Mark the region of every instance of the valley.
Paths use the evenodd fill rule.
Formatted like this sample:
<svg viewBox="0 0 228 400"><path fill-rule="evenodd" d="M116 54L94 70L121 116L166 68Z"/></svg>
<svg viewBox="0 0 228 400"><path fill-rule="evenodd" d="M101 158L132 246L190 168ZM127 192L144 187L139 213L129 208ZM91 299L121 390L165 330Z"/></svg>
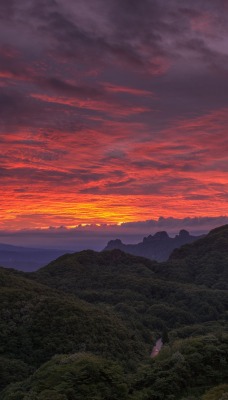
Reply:
<svg viewBox="0 0 228 400"><path fill-rule="evenodd" d="M228 370L228 296L227 288L228 246L228 225L212 231L206 236L173 252L167 262L161 263L125 253L117 249L102 252L86 251L63 255L37 271L28 273L4 268L0 268L0 399L5 400L72 400L76 399L99 400L119 399L134 400L160 400L164 399L187 400L205 400L212 390L226 393Z"/></svg>

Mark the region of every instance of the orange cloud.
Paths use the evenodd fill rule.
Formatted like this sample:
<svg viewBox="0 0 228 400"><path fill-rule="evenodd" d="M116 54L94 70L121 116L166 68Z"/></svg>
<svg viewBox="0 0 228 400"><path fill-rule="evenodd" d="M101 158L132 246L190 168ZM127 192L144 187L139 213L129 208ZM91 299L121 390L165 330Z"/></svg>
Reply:
<svg viewBox="0 0 228 400"><path fill-rule="evenodd" d="M157 218L161 215L167 217L171 215L177 218L187 216L218 216L226 213L228 204L227 187L228 183L226 158L227 150L227 109L221 109L197 118L173 122L173 126L164 130L152 141L141 140L138 134L140 126L117 123L116 127L103 121L100 130L83 130L76 132L55 133L45 136L41 131L34 141L26 132L18 133L2 142L2 147L4 158L0 171L2 188L5 188L1 201L1 228L18 229L29 223L32 228L59 225L59 221L63 221L64 225L73 226L83 223L117 223Z"/></svg>

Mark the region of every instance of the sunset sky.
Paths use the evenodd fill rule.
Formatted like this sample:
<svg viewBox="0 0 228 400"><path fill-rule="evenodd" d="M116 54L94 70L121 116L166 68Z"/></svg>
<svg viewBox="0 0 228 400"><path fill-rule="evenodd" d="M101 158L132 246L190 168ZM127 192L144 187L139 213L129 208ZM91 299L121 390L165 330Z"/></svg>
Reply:
<svg viewBox="0 0 228 400"><path fill-rule="evenodd" d="M82 224L116 224L159 219L159 217L181 219L188 217L212 217L227 216L228 207L228 0L0 0L0 174L1 180L0 231L12 231L63 226L69 228Z"/></svg>

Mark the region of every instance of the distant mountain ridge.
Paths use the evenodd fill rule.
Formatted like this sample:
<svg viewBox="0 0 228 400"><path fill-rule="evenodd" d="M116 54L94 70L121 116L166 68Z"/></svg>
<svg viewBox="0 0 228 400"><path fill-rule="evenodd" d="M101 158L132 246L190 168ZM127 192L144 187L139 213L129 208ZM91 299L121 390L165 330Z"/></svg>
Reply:
<svg viewBox="0 0 228 400"><path fill-rule="evenodd" d="M137 244L124 244L120 239L112 240L108 243L104 250L109 250L118 249L130 254L144 257L158 261L166 261L174 249L178 248L186 244L191 243L203 236L191 236L188 231L182 230L173 239L164 231L159 232L144 238L142 242ZM3 243L0 243L0 265L9 268L14 268L26 272L30 272L35 271L40 268L61 256L67 253L73 253L73 250L61 249L62 250L54 249L31 248L23 246L16 246Z"/></svg>
<svg viewBox="0 0 228 400"><path fill-rule="evenodd" d="M183 229L174 238L170 237L166 231L161 231L149 236L144 238L142 242L135 244L125 244L119 239L109 241L107 245L104 249L104 251L118 249L133 255L145 257L153 260L160 261L166 261L169 257L173 250L182 246L193 242L203 237L201 236L193 236L189 234L189 232Z"/></svg>
<svg viewBox="0 0 228 400"><path fill-rule="evenodd" d="M15 268L22 271L26 272L30 271L34 271L66 253L70 253L70 251L68 250L48 249L23 247L0 243L0 265L9 268Z"/></svg>

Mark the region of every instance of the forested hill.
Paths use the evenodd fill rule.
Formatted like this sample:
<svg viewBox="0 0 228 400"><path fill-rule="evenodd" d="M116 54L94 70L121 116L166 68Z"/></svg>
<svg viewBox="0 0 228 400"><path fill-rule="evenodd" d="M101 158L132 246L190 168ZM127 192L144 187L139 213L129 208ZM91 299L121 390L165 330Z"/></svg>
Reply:
<svg viewBox="0 0 228 400"><path fill-rule="evenodd" d="M167 263L159 263L116 250L100 252L87 251L63 256L33 274L0 268L0 400L181 400L220 400L226 398L228 391L227 379L228 373L228 326L227 321L228 291L216 286L216 282L227 284L227 257L228 253L227 238L227 225L211 232L205 237L173 254ZM164 345L158 356L151 360L150 355L157 338L163 338Z"/></svg>
<svg viewBox="0 0 228 400"><path fill-rule="evenodd" d="M118 360L126 366L130 358L134 366L142 359L147 357L148 348L137 336L133 330L126 326L125 322L114 313L83 301L77 298L60 293L46 286L23 277L20 272L6 269L0 267L0 400L1 398L1 391L6 385L26 378L31 374L43 363L47 361L57 354L68 354L82 352L89 352L101 355L109 360ZM16 400L22 398L18 395L11 398Z"/></svg>
<svg viewBox="0 0 228 400"><path fill-rule="evenodd" d="M159 268L155 268L159 276L163 276L167 279L172 279L176 281L192 283L199 285L204 285L213 288L227 290L228 288L228 225L225 225L218 228L214 229L207 235L203 238L198 240L191 244L187 244L178 249L174 250L169 259L169 262L160 266Z"/></svg>
<svg viewBox="0 0 228 400"><path fill-rule="evenodd" d="M166 231L162 231L144 238L142 242L135 244L125 244L119 239L109 241L107 245L104 250L109 250L118 249L133 255L145 257L150 259L159 261L163 261L167 260L173 250L187 243L191 243L200 238L200 237L190 235L188 231L182 230L173 238L168 235Z"/></svg>
<svg viewBox="0 0 228 400"><path fill-rule="evenodd" d="M66 255L59 258L30 276L34 279L51 287L74 295L88 302L99 305L112 307L114 311L129 324L146 343L151 342L151 331L156 334L164 329L175 329L181 326L204 323L216 320L223 320L226 315L226 307L228 307L228 295L226 291L220 290L212 290L204 285L192 284L189 278L185 283L184 278L187 274L185 270L191 270L191 264L188 268L185 262L175 264L171 262L160 264L147 259L130 255L119 250L103 251L103 252L86 251ZM182 276L174 276L179 271ZM170 273L172 279L166 279Z"/></svg>
<svg viewBox="0 0 228 400"><path fill-rule="evenodd" d="M164 279L175 282L202 285L219 289L227 289L228 275L228 224L210 232L206 236L191 243L183 246L179 249L174 250L167 262L160 263L141 257L128 254L120 250L113 250L100 252L90 251L92 250L71 254L67 254L52 262L32 275L36 279L50 284L51 286L69 291L77 292L81 289L89 289L91 284L95 290L101 287L103 291L105 288L109 289L125 287L131 287L133 276L136 281L145 280L145 288L147 285L146 278L148 281L159 279Z"/></svg>
<svg viewBox="0 0 228 400"><path fill-rule="evenodd" d="M174 250L169 259L185 259L190 257L194 257L198 259L202 259L206 254L210 257L217 254L221 254L224 256L228 256L228 225L224 225L210 231L207 235L191 244L187 244L178 249Z"/></svg>

